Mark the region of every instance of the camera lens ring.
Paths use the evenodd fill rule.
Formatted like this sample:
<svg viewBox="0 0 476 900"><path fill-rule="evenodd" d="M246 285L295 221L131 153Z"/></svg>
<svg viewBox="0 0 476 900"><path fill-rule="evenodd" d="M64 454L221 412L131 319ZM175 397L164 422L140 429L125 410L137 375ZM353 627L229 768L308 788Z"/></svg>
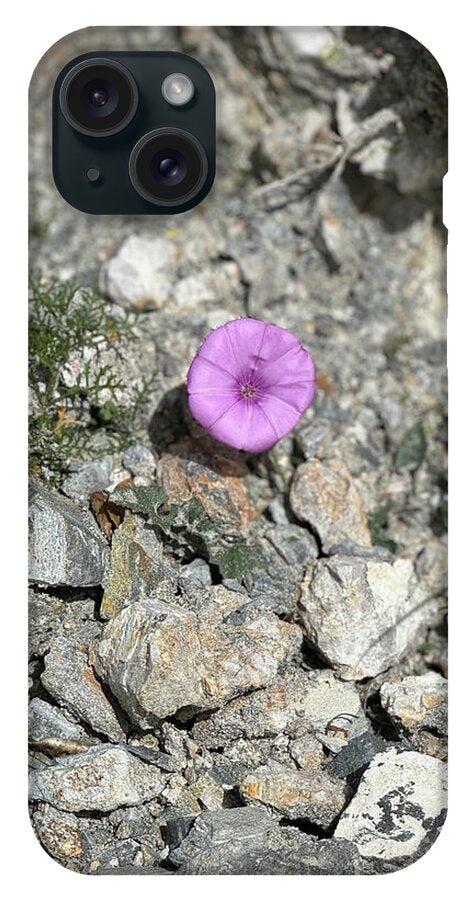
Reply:
<svg viewBox="0 0 476 900"><path fill-rule="evenodd" d="M61 85L59 95L59 103L62 114L70 126L80 133L92 137L107 137L122 131L132 120L137 110L139 99L138 89L135 80L127 68L115 60L101 57L95 57L84 60L72 67L65 77ZM88 122L88 110L81 109L81 103L84 107L84 91L90 83L90 96L96 93L108 93L106 85L110 81L110 92L116 102L109 114L107 102L96 104L90 100L91 107L96 112ZM101 128L100 123L107 117L111 118L113 113L117 114L108 126ZM91 71L91 79L87 80L88 71ZM109 72L110 78L106 79Z"/></svg>
<svg viewBox="0 0 476 900"><path fill-rule="evenodd" d="M184 130L171 127L163 127L151 131L142 136L132 149L129 162L129 176L134 188L141 197L154 205L167 207L183 205L197 195L205 183L208 173L208 161L204 148L195 136ZM190 177L174 181L169 190L166 181L157 176L155 185L149 169L155 159L160 160L161 152L164 161L175 153L174 146L178 157L185 156L188 162L192 163ZM156 169L162 165L158 160Z"/></svg>

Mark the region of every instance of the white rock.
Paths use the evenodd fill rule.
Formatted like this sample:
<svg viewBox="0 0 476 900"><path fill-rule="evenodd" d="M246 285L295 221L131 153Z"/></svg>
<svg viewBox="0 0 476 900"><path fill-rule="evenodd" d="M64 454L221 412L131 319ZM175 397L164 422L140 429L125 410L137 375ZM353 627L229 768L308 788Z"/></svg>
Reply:
<svg viewBox="0 0 476 900"><path fill-rule="evenodd" d="M162 307L169 298L172 286L174 261L174 253L172 244L164 238L148 236L139 237L132 235L124 241L116 254L103 265L99 277L100 288L112 300L123 306L129 305Z"/></svg>
<svg viewBox="0 0 476 900"><path fill-rule="evenodd" d="M417 582L412 563L403 558L392 563L357 557L335 556L317 561L308 584L303 585L299 602L302 621L309 640L325 657L343 679L356 680L374 676L388 668L402 657L418 640L424 627L428 625L435 613L436 602L424 594Z"/></svg>
<svg viewBox="0 0 476 900"><path fill-rule="evenodd" d="M328 27L303 27L295 26L280 29L283 37L297 58L315 58L330 52L336 43L336 37Z"/></svg>
<svg viewBox="0 0 476 900"><path fill-rule="evenodd" d="M377 754L364 774L355 796L339 820L334 837L346 838L356 843L362 857L391 861L413 857L422 852L436 837L446 815L447 766L439 760L413 751L398 752L395 748L383 753Z"/></svg>

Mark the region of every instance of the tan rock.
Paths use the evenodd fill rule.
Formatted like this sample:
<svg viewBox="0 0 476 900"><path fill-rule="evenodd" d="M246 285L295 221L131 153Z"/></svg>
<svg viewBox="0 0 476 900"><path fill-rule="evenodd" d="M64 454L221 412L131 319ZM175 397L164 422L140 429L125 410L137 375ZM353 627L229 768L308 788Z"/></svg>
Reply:
<svg viewBox="0 0 476 900"><path fill-rule="evenodd" d="M264 805L291 819L306 819L327 828L344 808L347 798L347 788L344 782L339 781L326 773L324 769L309 771L294 770L274 761L272 761L246 776L241 786L241 794L246 803Z"/></svg>
<svg viewBox="0 0 476 900"><path fill-rule="evenodd" d="M346 464L339 458L323 460L313 459L301 464L296 471L291 487L290 500L293 511L297 518L311 525L319 536L324 552L329 552L334 545L350 540L364 547L371 547L371 537L360 497Z"/></svg>
<svg viewBox="0 0 476 900"><path fill-rule="evenodd" d="M56 809L46 804L41 804L32 816L32 823L41 843L48 852L57 859L65 861L73 860L82 855L82 850L77 819L72 815Z"/></svg>
<svg viewBox="0 0 476 900"><path fill-rule="evenodd" d="M240 537L247 534L253 521L257 518L259 510L251 496L246 481L252 475L244 462L232 453L222 453L215 448L211 449L204 443L203 445L186 440L171 447L170 452L164 453L158 465L157 480L166 493L168 504L182 504L193 498L198 499L205 512L214 523L221 534L234 537Z"/></svg>
<svg viewBox="0 0 476 900"><path fill-rule="evenodd" d="M436 672L429 672L423 675L401 678L394 682L384 682L380 689L380 696L383 707L387 712L397 723L410 730L422 728L432 728L443 734L447 733L447 713L448 681Z"/></svg>
<svg viewBox="0 0 476 900"><path fill-rule="evenodd" d="M281 666L290 660L301 644L302 633L299 627L283 621L273 614L265 614L248 624L236 625L224 623L220 606L212 604L197 613L165 603L150 600L139 602L125 609L106 625L102 637L92 649L93 665L132 719L142 727L153 725L159 720L179 712L184 719L201 710L213 709L235 696L270 683L276 676Z"/></svg>

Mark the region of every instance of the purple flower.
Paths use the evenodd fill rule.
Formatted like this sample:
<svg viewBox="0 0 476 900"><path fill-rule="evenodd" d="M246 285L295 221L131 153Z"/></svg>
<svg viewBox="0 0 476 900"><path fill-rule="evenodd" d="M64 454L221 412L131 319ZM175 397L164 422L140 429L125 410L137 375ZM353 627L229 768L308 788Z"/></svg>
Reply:
<svg viewBox="0 0 476 900"><path fill-rule="evenodd" d="M275 325L251 318L240 318L232 321L210 333L201 346L190 367L188 374L188 389L190 410L197 421L217 439L230 446L250 452L260 452L270 448L294 427L315 397L315 368L312 358L291 332Z"/></svg>

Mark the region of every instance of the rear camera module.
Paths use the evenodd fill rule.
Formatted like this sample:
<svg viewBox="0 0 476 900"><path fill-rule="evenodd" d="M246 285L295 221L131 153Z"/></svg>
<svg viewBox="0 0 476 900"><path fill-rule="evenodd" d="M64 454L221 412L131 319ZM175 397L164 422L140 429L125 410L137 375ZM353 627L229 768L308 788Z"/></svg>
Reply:
<svg viewBox="0 0 476 900"><path fill-rule="evenodd" d="M66 76L60 88L59 101L61 110L68 123L77 131L88 136L103 137L113 135L124 129L131 121L135 114L138 104L138 92L136 84L131 74L122 64L109 59L95 58L82 61L71 69Z"/></svg>
<svg viewBox="0 0 476 900"><path fill-rule="evenodd" d="M133 148L130 158L129 167L130 178L135 189L143 198L156 205L163 206L176 206L186 203L198 194L205 182L208 171L208 163L206 154L200 142L188 132L174 128L161 128L150 132L142 137Z"/></svg>

